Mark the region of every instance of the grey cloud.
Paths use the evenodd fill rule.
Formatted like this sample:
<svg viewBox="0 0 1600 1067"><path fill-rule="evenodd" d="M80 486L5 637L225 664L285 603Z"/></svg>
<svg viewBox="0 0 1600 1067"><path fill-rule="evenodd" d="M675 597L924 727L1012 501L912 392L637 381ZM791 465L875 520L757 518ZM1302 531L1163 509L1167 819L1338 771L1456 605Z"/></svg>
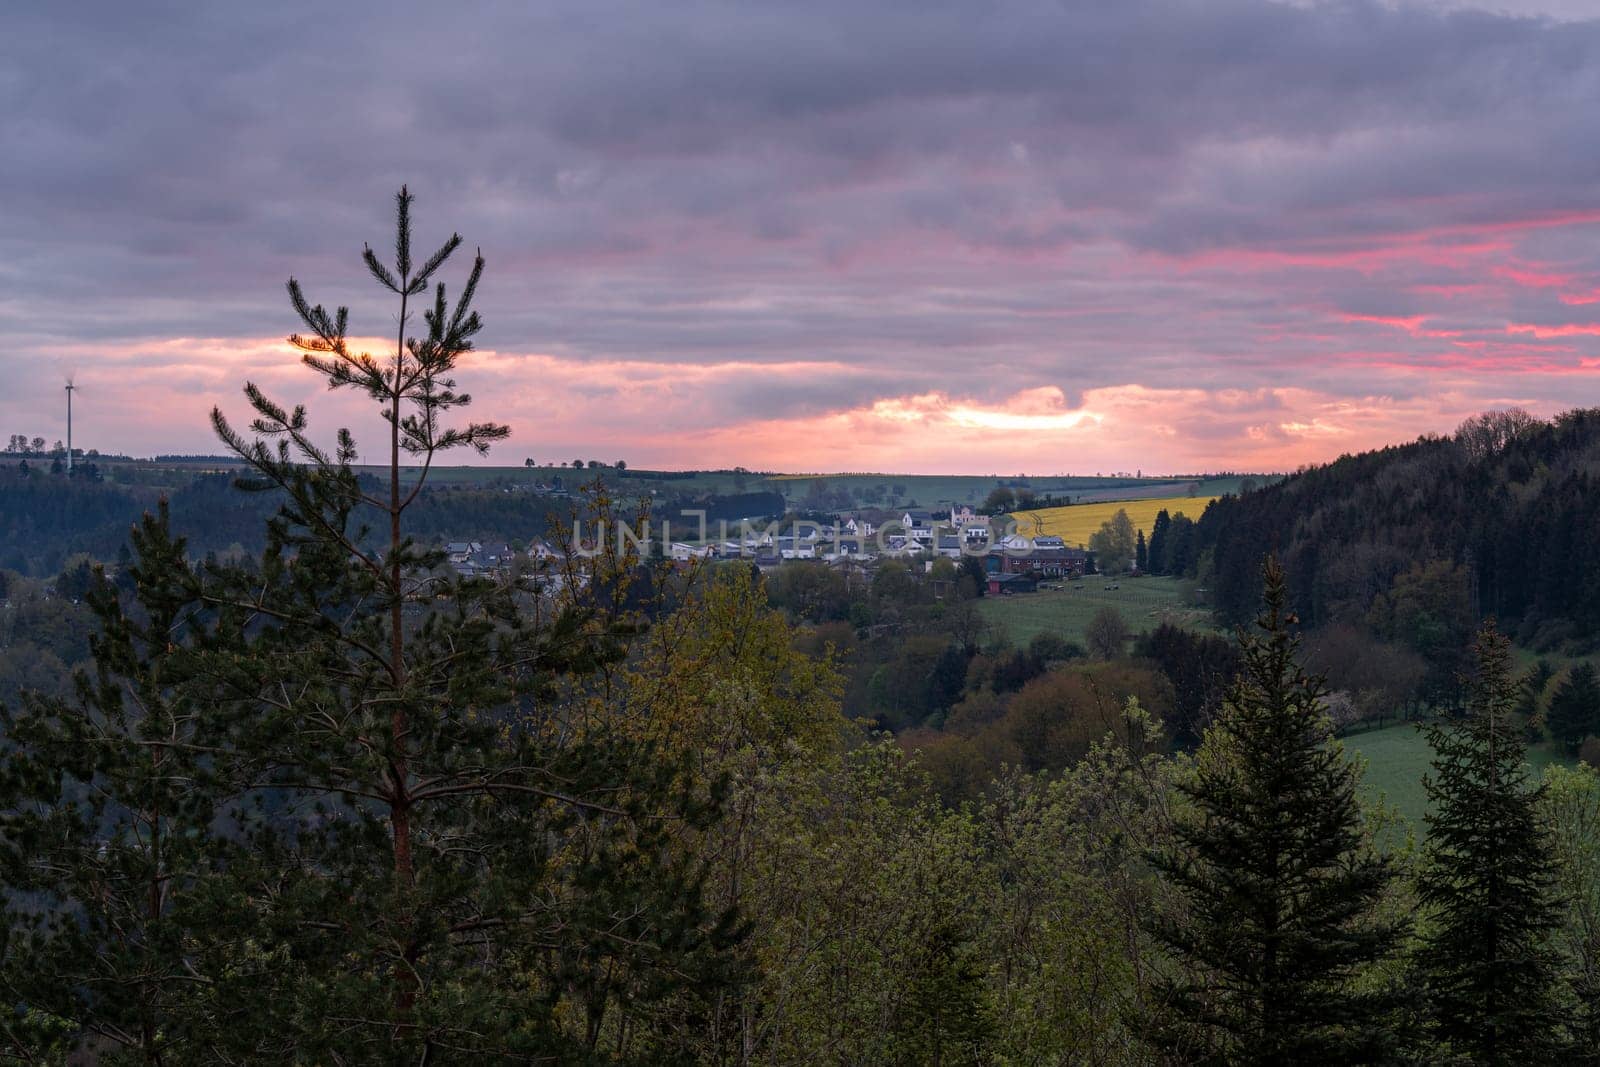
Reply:
<svg viewBox="0 0 1600 1067"><path fill-rule="evenodd" d="M363 241L385 242L388 198L403 180L420 193L420 241L458 229L491 259L483 295L488 347L592 359L852 363L861 371L801 387L732 389L714 399L768 414L809 414L930 387L993 401L1038 383L1279 384L1287 375L1351 390L1325 364L1354 338L1318 339L1341 314L1400 316L1440 312L1416 286L1460 283L1473 269L1421 263L1360 273L1334 266L1189 268L1189 261L1236 251L1341 254L1433 231L1442 249L1530 215L1600 212L1600 25L1369 2L1286 5L1262 0L956 3L632 3L393 7L386 5L17 5L0 46L0 283L0 323L33 367L54 347L176 336L273 336L289 329L281 282L295 272L323 303L351 303L358 330L388 332L355 257ZM1519 292L1500 306L1453 310L1449 328L1491 331L1499 321L1590 321L1549 293ZM1570 231L1530 231L1525 248L1593 271L1595 252ZM1425 362L1436 348L1397 334L1393 341ZM30 370L28 389L53 387Z"/></svg>

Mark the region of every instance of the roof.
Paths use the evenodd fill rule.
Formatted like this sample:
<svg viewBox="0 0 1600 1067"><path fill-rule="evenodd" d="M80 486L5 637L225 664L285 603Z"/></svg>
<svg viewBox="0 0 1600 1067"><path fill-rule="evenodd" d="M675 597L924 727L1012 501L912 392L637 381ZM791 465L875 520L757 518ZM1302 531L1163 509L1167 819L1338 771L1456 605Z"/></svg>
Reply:
<svg viewBox="0 0 1600 1067"><path fill-rule="evenodd" d="M1086 550L1078 548L1061 547L1051 548L1047 547L1041 548L1036 547L1033 552L1024 555L1042 559L1053 560L1069 559L1076 560L1086 559L1089 554Z"/></svg>

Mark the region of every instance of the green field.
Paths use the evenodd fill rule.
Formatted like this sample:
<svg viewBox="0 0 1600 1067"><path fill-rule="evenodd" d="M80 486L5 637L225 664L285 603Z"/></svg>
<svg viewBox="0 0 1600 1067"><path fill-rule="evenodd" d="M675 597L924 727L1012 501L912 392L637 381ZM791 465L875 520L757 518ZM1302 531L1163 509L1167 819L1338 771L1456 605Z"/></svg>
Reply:
<svg viewBox="0 0 1600 1067"><path fill-rule="evenodd" d="M634 468L620 473L611 467L576 470L569 465L552 466L547 455L539 466L509 465L440 465L430 469L429 478L432 485L482 486L500 483L550 482L558 474L569 488L586 484L600 476L625 496L651 492L698 493L782 492L793 505L806 496L819 479L831 490L856 490L860 506L933 508L953 502L978 506L999 484L1023 481L1037 496L1070 496L1082 502L1152 498L1210 497L1238 491L1240 478L1155 477L914 475L889 473L789 473L701 469L673 479L642 478ZM107 480L152 485L163 484L153 472L171 472L187 476L204 471L238 468L237 459L218 455L154 460L107 456L83 457L96 462ZM386 477L386 465L356 465L357 472ZM414 480L420 467L402 467L402 479ZM1269 482L1273 476L1257 475L1257 482Z"/></svg>
<svg viewBox="0 0 1600 1067"><path fill-rule="evenodd" d="M944 503L963 503L977 507L1003 482L1015 483L1016 477L852 473L848 474L787 474L771 476L771 486L797 500L809 491L810 483L821 480L831 489L888 489L881 506L934 508ZM1026 487L1039 496L1084 496L1096 499L1129 499L1162 496L1182 497L1195 486L1222 485L1224 480L1200 481L1192 479L1074 476L1026 477ZM1228 483L1237 485L1237 479L1228 479Z"/></svg>
<svg viewBox="0 0 1600 1067"><path fill-rule="evenodd" d="M1423 732L1410 722L1376 730L1354 733L1342 738L1346 751L1353 756L1361 756L1366 762L1364 788L1368 798L1375 799L1380 796L1413 826L1420 837L1423 831L1423 816L1429 808L1421 777L1429 770L1431 752ZM1528 762L1535 775L1542 774L1545 767L1556 762L1575 763L1547 742L1529 747Z"/></svg>
<svg viewBox="0 0 1600 1067"><path fill-rule="evenodd" d="M1212 629L1210 611L1193 605L1188 582L1164 577L1125 578L1112 582L1100 576L1091 576L1063 584L1063 591L1044 590L1037 593L983 597L977 604L989 623L1001 625L1014 644L1024 645L1038 633L1051 632L1082 645L1084 632L1091 618L1101 606L1116 607L1133 632L1152 629L1164 620L1198 629ZM1106 590L1108 583L1120 586L1115 590Z"/></svg>
<svg viewBox="0 0 1600 1067"><path fill-rule="evenodd" d="M593 470L543 465L532 468L521 466L441 466L431 469L430 480L435 484L481 485L501 481L522 482L549 481L558 474L568 486L582 485L599 476L628 493L659 491L731 494L738 492L779 491L796 504L821 480L831 490L862 490L862 506L934 508L941 504L960 503L977 506L1003 481L1016 481L1011 477L864 473L798 474L719 471L695 471L691 477L662 480L631 477L633 471L618 472L610 467ZM1041 496L1071 495L1089 500L1141 499L1155 497L1182 498L1193 492L1206 497L1237 490L1238 478L1198 480L1192 479L1075 476L1027 477L1028 487ZM361 471L382 474L386 468L360 467Z"/></svg>

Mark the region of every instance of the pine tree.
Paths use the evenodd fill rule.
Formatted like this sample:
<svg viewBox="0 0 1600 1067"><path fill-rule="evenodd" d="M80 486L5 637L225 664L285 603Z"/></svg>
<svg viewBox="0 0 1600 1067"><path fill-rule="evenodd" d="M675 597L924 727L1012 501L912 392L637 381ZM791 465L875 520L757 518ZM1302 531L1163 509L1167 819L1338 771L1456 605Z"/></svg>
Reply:
<svg viewBox="0 0 1600 1067"><path fill-rule="evenodd" d="M1146 541L1144 533L1141 529L1137 531L1135 553L1135 563L1138 570L1142 573L1147 571L1149 562Z"/></svg>
<svg viewBox="0 0 1600 1067"><path fill-rule="evenodd" d="M162 1062L180 1035L206 1029L222 998L250 985L254 966L232 932L216 928L215 879L225 865L248 861L237 841L210 832L226 796L205 753L217 746L216 718L184 693L185 653L180 644L186 610L192 609L184 542L171 538L165 502L130 535L138 554L122 574L133 589L127 604L100 571L88 598L100 631L92 638L96 673L77 677L76 701L22 695L21 707L5 709L3 723L7 746L0 768L0 920L5 950L0 957L0 994L16 1012L0 1032L0 1057L31 1063L91 1044L104 1062L121 1053L152 1064ZM227 955L232 974L208 968Z"/></svg>
<svg viewBox="0 0 1600 1067"><path fill-rule="evenodd" d="M386 478L358 477L356 441L342 429L331 452L315 443L304 408L285 409L249 383L253 439L212 413L218 435L254 472L249 485L282 497L259 562L192 566L159 519L134 544L138 607L123 619L114 598L100 605L108 638L95 652L100 678L70 703L30 702L9 733L30 743L0 751L0 906L6 907L0 974L9 1005L40 1026L0 1028L4 1050L25 1061L67 1045L127 1044L148 1062L575 1062L607 1053L650 1062L679 1058L715 993L735 980L738 925L703 905L704 862L676 845L716 820L721 791L689 788L686 768L607 712L601 673L625 657L642 618L627 606L636 560L612 552L591 562L589 595L551 598L515 582L456 577L407 535L406 519L437 456L457 446L483 450L507 432L492 422L445 427L443 417L470 402L452 378L481 324L470 306L484 263L479 256L453 304L438 283L417 335L412 310L461 241L455 235L420 265L411 259L410 193L400 190L394 264L365 252L366 268L400 305L394 353L381 360L348 345L346 308L330 315L289 282L290 299L309 333L291 338L333 388L354 387L380 405L389 428Z"/></svg>
<svg viewBox="0 0 1600 1067"><path fill-rule="evenodd" d="M1394 953L1401 930L1376 918L1375 909L1394 875L1389 863L1369 848L1356 795L1359 775L1334 742L1323 710L1324 684L1302 670L1281 568L1270 558L1264 569L1264 608L1257 621L1257 634L1240 634L1241 670L1220 713L1208 731L1193 777L1182 789L1194 806L1174 827L1177 846L1153 859L1182 902L1179 914L1153 923L1152 930L1180 962L1184 977L1166 981L1156 994L1167 1013L1154 1021L1152 1037L1186 1062L1227 1064L1354 1063L1375 1060L1384 1044L1388 999L1352 988L1362 969Z"/></svg>
<svg viewBox="0 0 1600 1067"><path fill-rule="evenodd" d="M1433 809L1426 817L1429 837L1417 891L1427 919L1416 963L1428 1006L1429 1027L1445 1052L1484 1065L1546 1063L1558 1055L1561 1021L1556 999L1559 965L1548 941L1559 920L1548 844L1535 810L1540 791L1530 783L1522 734L1512 716L1519 696L1512 672L1509 641L1489 622L1480 632L1473 647L1476 664L1466 716L1458 722L1432 725L1427 733L1434 752L1433 773L1424 780Z"/></svg>
<svg viewBox="0 0 1600 1067"><path fill-rule="evenodd" d="M410 193L396 197L395 258L385 265L369 247L362 256L370 275L399 302L394 354L383 362L348 346L346 308L330 316L289 281L290 301L308 332L290 338L332 388L354 388L379 403L388 425L386 485L373 495L354 474L355 442L343 429L331 457L309 439L303 409L286 412L248 384L257 440L245 440L215 411L218 436L289 502L270 530L263 574L224 574L205 597L221 609L255 611L286 624L232 639L248 641L250 671L215 692L255 728L257 769L277 782L287 777L305 801L340 813L333 829L313 837L319 875L308 888L318 922L340 932L315 972L339 976L345 1013L375 1021L396 1054L476 1050L486 1054L571 1056L628 1032L634 1045L651 1039L654 1010L688 990L722 981L725 948L737 934L731 916L709 917L699 900L699 861L668 848L673 833L714 819L717 796L704 803L677 785L677 771L606 718L555 699L624 654L639 623L632 604L634 560L608 553L590 563L589 598L563 600L548 618L530 591L495 581L436 577L443 555L414 545L403 524L439 454L463 447L482 453L509 433L498 423L443 426L443 416L470 403L452 376L482 325L471 305L485 263L479 254L453 304L434 277L462 242L456 234L419 265L411 254ZM434 292L419 335L411 335L413 300ZM409 485L399 462L404 454L420 469ZM376 548L359 517L376 513ZM600 521L609 518L609 500L594 500Z"/></svg>
<svg viewBox="0 0 1600 1067"><path fill-rule="evenodd" d="M1567 676L1552 694L1546 719L1552 738L1574 752L1586 737L1600 735L1600 680L1593 665L1585 662L1574 666Z"/></svg>

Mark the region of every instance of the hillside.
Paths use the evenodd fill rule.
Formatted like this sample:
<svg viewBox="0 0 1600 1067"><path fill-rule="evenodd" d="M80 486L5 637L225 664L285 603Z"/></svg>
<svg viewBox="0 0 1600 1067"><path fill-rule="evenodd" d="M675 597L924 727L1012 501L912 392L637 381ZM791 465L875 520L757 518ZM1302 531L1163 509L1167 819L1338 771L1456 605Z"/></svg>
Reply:
<svg viewBox="0 0 1600 1067"><path fill-rule="evenodd" d="M693 471L643 470L610 466L440 466L432 468L416 517L420 537L525 540L544 534L550 515L571 516L571 492L600 479L618 501L650 500L653 518L670 520L675 536L693 535L702 511L708 523L780 516L784 511L828 514L863 507L936 506L942 503L979 503L1000 484L1029 488L1041 495L1100 501L1158 497L1177 502L1190 492L1218 493L1238 487L1240 478L1018 477L875 474L776 474L733 469ZM0 567L40 576L52 574L77 552L108 560L118 555L131 523L165 497L194 554L238 548L259 550L264 520L278 507L276 497L241 493L232 486L237 464L221 456L166 456L154 461L96 455L87 475L66 479L38 456L25 468L25 456L0 455ZM356 466L362 478L377 478L380 468Z"/></svg>
<svg viewBox="0 0 1600 1067"><path fill-rule="evenodd" d="M1246 621L1258 597L1258 565L1265 552L1276 552L1286 565L1298 611L1307 627L1349 622L1386 635L1420 638L1419 651L1456 645L1460 627L1491 614L1524 645L1539 651L1588 653L1600 640L1600 448L1600 409L1570 411L1547 423L1515 412L1471 419L1458 434L1341 458L1250 493L1218 499L1200 518L1188 573L1201 579L1224 622Z"/></svg>

